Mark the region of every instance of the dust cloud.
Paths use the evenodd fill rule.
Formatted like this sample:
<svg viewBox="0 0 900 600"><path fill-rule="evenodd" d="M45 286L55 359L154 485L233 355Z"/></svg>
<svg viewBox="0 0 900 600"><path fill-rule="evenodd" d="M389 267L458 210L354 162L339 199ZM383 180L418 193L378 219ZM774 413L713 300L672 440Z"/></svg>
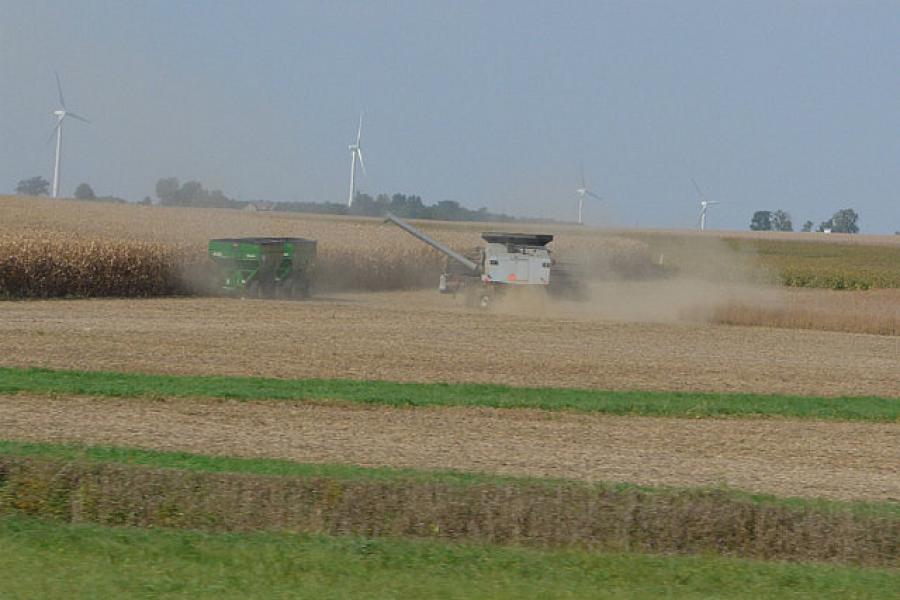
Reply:
<svg viewBox="0 0 900 600"><path fill-rule="evenodd" d="M764 306L777 309L785 304L784 292L772 284L772 274L760 267L753 254L743 249L739 251L720 239L703 236L689 236L653 245L640 242L634 245L626 260L619 255L611 258L602 251L608 244L598 244L586 251L581 249L563 254L583 286L584 298L574 299L564 293L558 296L545 294L503 293L494 304L495 310L503 313L537 315L560 318L659 323L711 323L720 310L736 305Z"/></svg>

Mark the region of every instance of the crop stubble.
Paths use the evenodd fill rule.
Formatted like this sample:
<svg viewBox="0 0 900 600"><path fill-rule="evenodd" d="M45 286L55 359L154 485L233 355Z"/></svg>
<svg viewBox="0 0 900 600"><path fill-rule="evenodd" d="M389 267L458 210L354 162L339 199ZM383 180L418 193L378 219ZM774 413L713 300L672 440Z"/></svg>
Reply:
<svg viewBox="0 0 900 600"><path fill-rule="evenodd" d="M620 323L585 318L529 315L520 312L484 313L468 309L432 292L349 295L306 302L197 299L39 301L0 303L0 364L7 366L184 374L251 375L298 378L329 378L498 383L523 386L804 394L821 396L854 395L900 396L900 338L893 337L706 325Z"/></svg>
<svg viewBox="0 0 900 600"><path fill-rule="evenodd" d="M243 457L425 469L450 469L508 475L628 482L656 486L703 486L725 484L751 491L781 495L856 500L900 499L896 440L900 430L899 424L845 423L778 420L683 419L546 413L538 411L467 408L407 409L311 403L178 400L99 399L18 395L0 398L0 413L6 439L100 444Z"/></svg>

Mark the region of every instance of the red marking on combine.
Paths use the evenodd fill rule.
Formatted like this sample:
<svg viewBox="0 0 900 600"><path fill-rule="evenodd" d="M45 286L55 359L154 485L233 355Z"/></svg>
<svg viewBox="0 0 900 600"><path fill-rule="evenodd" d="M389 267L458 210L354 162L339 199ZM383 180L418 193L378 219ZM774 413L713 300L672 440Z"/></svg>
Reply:
<svg viewBox="0 0 900 600"><path fill-rule="evenodd" d="M511 282L513 282L517 280L516 274L512 273L508 275L507 280Z"/></svg>

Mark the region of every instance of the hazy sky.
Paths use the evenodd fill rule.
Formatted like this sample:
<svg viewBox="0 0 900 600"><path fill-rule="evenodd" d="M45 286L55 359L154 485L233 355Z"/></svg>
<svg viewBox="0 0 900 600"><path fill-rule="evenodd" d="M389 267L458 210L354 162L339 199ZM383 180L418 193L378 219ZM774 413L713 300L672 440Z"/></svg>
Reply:
<svg viewBox="0 0 900 600"><path fill-rule="evenodd" d="M87 180L98 192L136 200L152 194L158 177L195 179L240 199L344 201L347 195L350 153L359 111L365 109L363 148L369 175L358 182L361 191L418 193L429 203L444 199L519 214L575 219L578 166L583 161L590 188L610 201L585 208L588 222L624 226L693 227L699 210L690 177L694 176L709 197L724 202L711 215L711 227L746 229L754 209L784 208L798 226L808 218L818 223L840 208L855 207L865 233L900 230L900 2L422 2L165 2L0 0L0 191L11 191L19 179L38 174L51 178L53 146L45 143L55 124L56 93L53 71L60 72L68 106L94 123L66 122L61 192Z"/></svg>

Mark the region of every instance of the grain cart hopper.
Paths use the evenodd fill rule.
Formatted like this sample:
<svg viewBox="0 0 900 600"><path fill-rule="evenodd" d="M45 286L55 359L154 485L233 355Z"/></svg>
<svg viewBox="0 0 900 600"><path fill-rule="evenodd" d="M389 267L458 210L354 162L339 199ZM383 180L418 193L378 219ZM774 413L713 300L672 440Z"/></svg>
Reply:
<svg viewBox="0 0 900 600"><path fill-rule="evenodd" d="M316 241L300 238L289 238L262 237L258 238L234 238L209 240L208 254L218 267L218 287L225 292L247 297L292 297L308 297L317 248Z"/></svg>
<svg viewBox="0 0 900 600"><path fill-rule="evenodd" d="M553 235L545 234L491 232L482 233L482 239L487 243L466 256L454 251L398 217L388 213L386 219L447 256L447 264L440 278L439 291L447 293L454 293L464 287L480 306L488 306L495 295L511 288L529 288L555 292L563 290L570 291L576 290L575 281L565 273L555 268L555 263L547 246L553 239ZM551 285L551 278L559 279Z"/></svg>

